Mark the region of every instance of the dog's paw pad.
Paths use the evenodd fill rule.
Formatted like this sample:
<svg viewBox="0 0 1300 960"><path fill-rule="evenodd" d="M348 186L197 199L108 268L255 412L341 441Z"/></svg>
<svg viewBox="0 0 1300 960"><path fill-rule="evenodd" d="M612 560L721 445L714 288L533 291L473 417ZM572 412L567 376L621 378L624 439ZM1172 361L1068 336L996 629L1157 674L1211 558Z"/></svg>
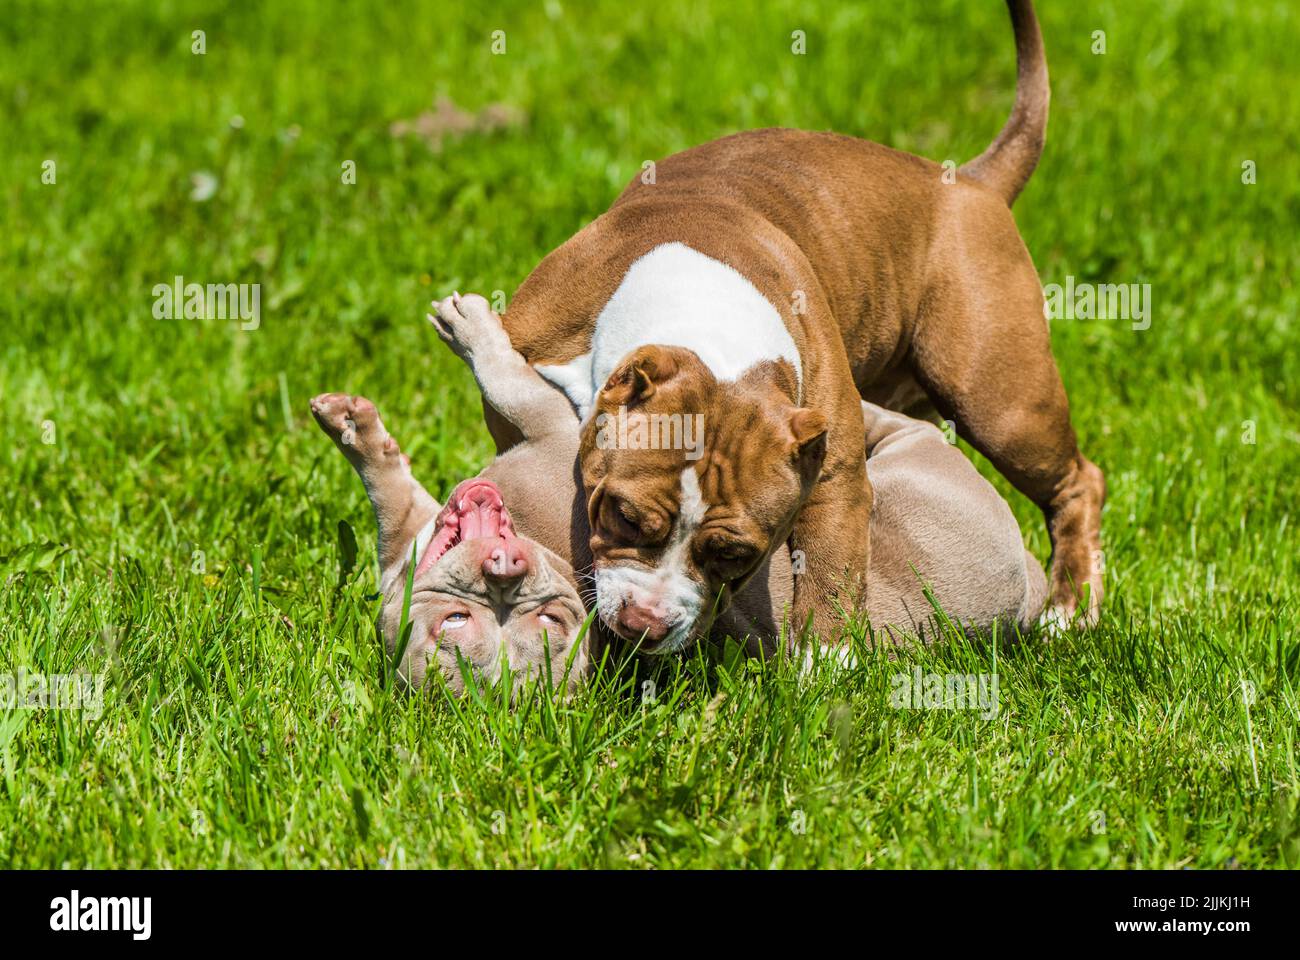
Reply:
<svg viewBox="0 0 1300 960"><path fill-rule="evenodd" d="M395 440L383 427L374 404L368 398L338 393L317 395L311 402L312 413L320 426L350 458L368 459L379 458L398 458L402 455Z"/></svg>
<svg viewBox="0 0 1300 960"><path fill-rule="evenodd" d="M353 423L352 415L355 408L352 397L339 393L328 393L315 396L310 403L311 412L323 430L332 437L336 439L349 429Z"/></svg>

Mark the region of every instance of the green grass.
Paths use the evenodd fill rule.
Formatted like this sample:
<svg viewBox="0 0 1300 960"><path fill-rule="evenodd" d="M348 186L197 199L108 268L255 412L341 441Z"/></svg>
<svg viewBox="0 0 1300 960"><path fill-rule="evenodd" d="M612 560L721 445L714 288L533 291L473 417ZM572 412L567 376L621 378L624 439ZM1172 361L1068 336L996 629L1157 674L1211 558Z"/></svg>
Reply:
<svg viewBox="0 0 1300 960"><path fill-rule="evenodd" d="M1109 591L1102 626L1089 634L1001 647L960 642L809 677L719 651L667 666L652 703L636 696L641 678L608 682L564 704L535 691L519 704L403 698L385 688L373 630L373 530L361 487L307 415L307 398L329 388L372 396L436 493L480 469L491 452L471 377L422 320L427 301L452 289L511 292L544 254L601 211L645 161L747 126L836 128L939 159L968 160L994 136L1009 108L1013 76L1011 35L1001 3L767 3L754 10L699 0L586 6L555 0L476 13L474 5L180 3L8 4L0 25L0 117L4 228L0 233L0 405L9 442L0 457L0 672L107 673L104 713L0 709L0 866L549 866L1209 867L1300 865L1296 746L1300 718L1296 506L1300 501L1299 307L1300 135L1290 91L1300 18L1289 1L1040 3L1053 82L1053 114L1045 158L1015 212L1044 281L1150 282L1155 306L1149 331L1121 322L1055 322L1052 336L1084 449L1110 477L1104 532ZM179 274L194 282L262 283L262 326L243 332L236 322L153 319L151 288ZM890 707L890 676L917 665L929 673L999 673L999 715ZM442 94L471 112L500 101L522 110L528 122L429 147L388 132ZM1002 485L1040 558L1048 546L1037 511ZM340 582L339 520L358 530L362 562ZM220 181L208 202L188 198L194 171ZM790 54L792 30L807 31L808 55ZM194 29L206 29L207 54L189 52ZM1241 161L1257 163L1257 185L1241 184ZM1107 54L1091 54L1092 31L1106 30ZM343 161L356 161L356 185L340 183ZM506 55L489 51L496 29L507 31ZM44 161L56 161L57 183L41 183Z"/></svg>

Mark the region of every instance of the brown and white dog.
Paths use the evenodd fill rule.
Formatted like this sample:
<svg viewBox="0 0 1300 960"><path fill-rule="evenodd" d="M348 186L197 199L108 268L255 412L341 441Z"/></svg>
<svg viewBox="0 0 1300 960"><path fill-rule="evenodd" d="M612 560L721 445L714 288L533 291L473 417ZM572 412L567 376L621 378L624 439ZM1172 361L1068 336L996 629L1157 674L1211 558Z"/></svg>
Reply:
<svg viewBox="0 0 1300 960"><path fill-rule="evenodd" d="M660 160L653 178L635 180L606 212L546 257L519 288L503 320L511 341L533 367L566 394L581 418L580 466L601 621L659 653L679 649L699 633L780 547L788 545L807 567L794 583L794 618L833 639L837 608L860 608L868 597L873 494L866 464L861 400L903 410L926 400L1045 513L1052 541L1051 618L1093 621L1101 601L1100 514L1105 492L1103 473L1079 451L1061 379L1051 354L1040 283L1009 209L1042 153L1049 94L1041 37L1030 0L1008 0L1016 39L1018 79L1011 118L989 149L951 175L939 164L844 135L772 129L733 135ZM702 443L635 450L608 440L607 424L630 417L658 425L689 418L704 425ZM521 439L507 412L485 400L485 416L501 453Z"/></svg>
<svg viewBox="0 0 1300 960"><path fill-rule="evenodd" d="M470 366L485 397L518 432L522 441L496 459L480 476L459 484L442 508L411 475L410 462L387 431L369 399L326 393L311 401L312 414L362 478L377 519L383 605L379 623L390 656L395 655L406 581L413 554L416 558L410 613L412 632L398 672L406 685L421 687L432 665L457 694L464 689L463 660L479 678L495 683L507 662L517 680L540 675L574 689L597 654L592 635L577 643L584 614L575 573L590 564L585 500L574 465L579 443L577 418L569 404L514 351L500 321L482 298L470 295L441 302L435 322L441 335ZM878 635L896 642L928 634L932 613L927 586L950 618L968 628L1027 627L1040 615L1047 591L1042 570L1021 544L1020 531L1006 503L935 427L864 403L868 471L880 500L872 517L873 554L867 612ZM782 635L791 640L788 617L793 590L790 553L781 545L713 626L716 635L742 638L752 654L773 654Z"/></svg>

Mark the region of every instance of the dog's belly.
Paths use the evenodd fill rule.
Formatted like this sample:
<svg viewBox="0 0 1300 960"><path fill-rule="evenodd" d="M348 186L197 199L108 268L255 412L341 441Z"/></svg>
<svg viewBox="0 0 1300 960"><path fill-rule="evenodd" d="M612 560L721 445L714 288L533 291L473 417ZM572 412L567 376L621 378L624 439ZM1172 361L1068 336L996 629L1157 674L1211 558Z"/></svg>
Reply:
<svg viewBox="0 0 1300 960"><path fill-rule="evenodd" d="M876 405L923 420L933 419L934 411L930 399L909 368L898 365L858 386L863 400Z"/></svg>

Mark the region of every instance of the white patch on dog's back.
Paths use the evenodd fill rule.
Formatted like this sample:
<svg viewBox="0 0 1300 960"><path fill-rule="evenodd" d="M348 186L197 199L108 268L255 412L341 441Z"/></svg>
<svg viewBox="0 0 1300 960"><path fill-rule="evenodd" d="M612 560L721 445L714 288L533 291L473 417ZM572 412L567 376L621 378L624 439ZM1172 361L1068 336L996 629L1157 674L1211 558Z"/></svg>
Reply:
<svg viewBox="0 0 1300 960"><path fill-rule="evenodd" d="M621 360L638 347L650 344L683 347L695 352L719 381L734 381L759 362L785 360L792 364L802 393L802 364L795 344L778 310L737 270L676 241L658 246L634 262L595 321L591 352L563 365L537 366L537 371L565 392L584 420L596 395Z"/></svg>

